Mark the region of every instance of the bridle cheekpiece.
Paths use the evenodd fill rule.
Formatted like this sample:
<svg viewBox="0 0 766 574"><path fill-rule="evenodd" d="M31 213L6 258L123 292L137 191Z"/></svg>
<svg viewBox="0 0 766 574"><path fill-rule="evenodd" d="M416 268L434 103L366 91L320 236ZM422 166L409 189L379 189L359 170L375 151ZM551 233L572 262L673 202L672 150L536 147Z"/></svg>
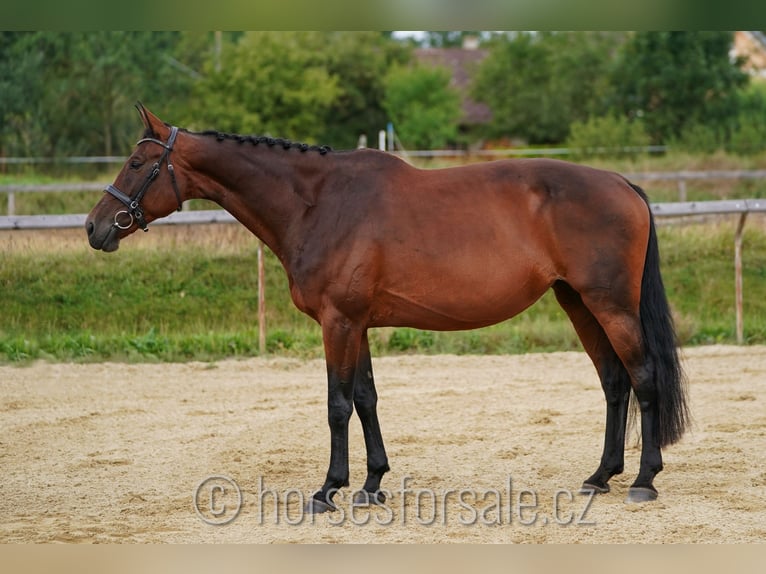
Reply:
<svg viewBox="0 0 766 574"><path fill-rule="evenodd" d="M182 201L173 166L170 161L170 154L173 149L178 131L178 127L172 126L167 143L154 138L144 138L138 141L136 145L149 142L162 146L164 150L161 156L153 165L143 184L136 195L132 198L111 184L103 190L116 198L125 205L128 209L118 211L114 217L114 226L120 229L128 229L135 222L146 232L148 228L141 202L147 190L160 173L161 164L165 160L172 184L178 203L178 212L182 207ZM126 214L130 220L125 224L120 224L119 220L120 214Z"/></svg>

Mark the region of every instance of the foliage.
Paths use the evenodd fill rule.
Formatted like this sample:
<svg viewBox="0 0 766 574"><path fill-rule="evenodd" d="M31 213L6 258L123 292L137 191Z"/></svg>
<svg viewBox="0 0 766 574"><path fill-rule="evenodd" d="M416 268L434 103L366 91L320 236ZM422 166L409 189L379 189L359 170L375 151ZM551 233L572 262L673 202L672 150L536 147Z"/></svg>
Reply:
<svg viewBox="0 0 766 574"><path fill-rule="evenodd" d="M422 65L404 66L394 65L385 77L385 94L383 105L393 123L398 136L407 149L440 149L455 139L460 115L460 99L458 93L450 87L451 74L446 68L426 67Z"/></svg>
<svg viewBox="0 0 766 574"><path fill-rule="evenodd" d="M742 91L739 95L738 113L734 129L730 139L728 149L734 153L746 155L758 153L766 150L766 82L754 83L746 90Z"/></svg>
<svg viewBox="0 0 766 574"><path fill-rule="evenodd" d="M493 123L488 129L489 137L513 136L520 137L533 144L561 142L566 138L570 124L574 121L585 121L591 114L602 114L608 95L608 75L613 54L623 39L623 35L616 33L521 33L497 37L489 46L490 54L478 69L472 90L473 97L489 105L493 114Z"/></svg>
<svg viewBox="0 0 766 574"><path fill-rule="evenodd" d="M395 40L390 32L176 32L110 31L68 32L42 31L34 32L0 32L0 155L66 156L127 154L140 131L133 105L139 99L161 117L188 128L260 133L346 148L355 146L361 133L370 141L392 119L406 147L439 147L456 142L455 94L447 86L443 71L412 67L414 42ZM424 33L423 46L456 47L469 35L478 37L488 54L476 70L471 96L490 106L494 120L470 137L519 138L533 144L562 144L575 126L579 129L593 118L621 116L642 122L653 143L670 143L683 149L711 152L721 148L745 154L757 154L764 145L766 109L763 88L748 88L748 78L730 57L731 32L540 32L504 33L444 31Z"/></svg>
<svg viewBox="0 0 766 574"><path fill-rule="evenodd" d="M328 72L321 33L301 32L259 32L246 32L235 42L228 42L223 46L219 63L214 60L208 62L202 79L195 84L186 125L191 127L214 128L224 131L243 133L257 133L296 139L315 140L323 127L321 119L339 93L338 78Z"/></svg>
<svg viewBox="0 0 766 574"><path fill-rule="evenodd" d="M4 130L4 146L9 152L41 156L92 154L110 155L131 145L136 129L132 104L149 93L159 99L170 93L183 92L183 79L170 72L167 61L159 56L177 41L178 33L128 32L46 32L5 35L6 50L0 52L0 67L11 68L14 87L0 97L3 102L3 123L9 122L12 128Z"/></svg>
<svg viewBox="0 0 766 574"><path fill-rule="evenodd" d="M397 328L391 334L388 340L388 349L401 352L412 350L422 351L426 349L431 348L434 344L434 333L410 328Z"/></svg>
<svg viewBox="0 0 766 574"><path fill-rule="evenodd" d="M640 121L632 121L625 117L614 116L593 117L584 122L576 121L572 124L566 146L572 150L572 158L576 160L597 157L613 157L618 156L633 148L643 148L649 144L649 138Z"/></svg>
<svg viewBox="0 0 766 574"><path fill-rule="evenodd" d="M127 154L141 129L132 105L140 99L162 118L193 129L218 129L241 133L263 133L303 140L320 140L338 147L354 147L360 133L375 134L388 121L382 106L384 76L391 64L408 62L412 48L378 32L225 32L98 32L0 32L0 155L58 156Z"/></svg>
<svg viewBox="0 0 766 574"><path fill-rule="evenodd" d="M726 148L726 135L721 127L700 123L692 123L682 129L679 136L669 139L669 148L679 151L695 154L709 155Z"/></svg>
<svg viewBox="0 0 766 574"><path fill-rule="evenodd" d="M661 143L680 136L695 125L711 126L714 130L726 129L737 114L737 91L747 84L747 75L730 59L729 52L732 42L732 33L719 31L705 32L677 31L673 32L637 32L630 38L621 51L613 75L615 105L623 113L631 117L641 116L654 143Z"/></svg>
<svg viewBox="0 0 766 574"><path fill-rule="evenodd" d="M724 150L743 156L758 154L766 150L766 84L755 82L738 93L736 105L737 115L726 125L702 123L692 123L683 129L680 136L671 140L669 145L674 149L681 150L689 153L709 155Z"/></svg>
<svg viewBox="0 0 766 574"><path fill-rule="evenodd" d="M31 120L32 111L29 106L29 102L38 100L42 92L42 83L38 71L41 64L41 56L37 54L26 54L22 47L27 41L29 34L18 34L10 32L0 32L0 155L27 154L31 146L26 128Z"/></svg>
<svg viewBox="0 0 766 574"><path fill-rule="evenodd" d="M402 65L410 61L411 49L403 43L395 42L376 32L326 32L325 37L327 64L328 71L338 78L339 94L328 110L324 118L324 126L320 140L339 148L355 148L360 135L365 134L369 141L373 141L378 131L384 128L389 118L383 106L385 90L384 80L387 72L392 65Z"/></svg>

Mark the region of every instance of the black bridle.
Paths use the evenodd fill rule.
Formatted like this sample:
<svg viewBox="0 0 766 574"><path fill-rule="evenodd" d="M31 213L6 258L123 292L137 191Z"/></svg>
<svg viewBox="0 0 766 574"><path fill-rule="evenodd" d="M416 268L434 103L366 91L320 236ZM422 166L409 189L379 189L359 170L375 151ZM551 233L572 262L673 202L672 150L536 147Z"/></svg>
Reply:
<svg viewBox="0 0 766 574"><path fill-rule="evenodd" d="M158 144L164 148L162 155L153 165L142 186L134 197L130 197L113 185L108 185L104 191L116 198L126 206L128 210L119 210L114 217L114 227L121 229L128 229L135 221L146 232L148 228L141 202L149 187L158 176L162 162L166 161L167 168L170 175L172 184L178 203L178 212L182 207L182 201L175 175L173 166L170 161L170 155L174 145L178 131L178 127L172 127L167 143L154 138L144 138L138 141L136 145L148 142ZM127 214L130 219L126 225L121 225L117 219L123 213Z"/></svg>

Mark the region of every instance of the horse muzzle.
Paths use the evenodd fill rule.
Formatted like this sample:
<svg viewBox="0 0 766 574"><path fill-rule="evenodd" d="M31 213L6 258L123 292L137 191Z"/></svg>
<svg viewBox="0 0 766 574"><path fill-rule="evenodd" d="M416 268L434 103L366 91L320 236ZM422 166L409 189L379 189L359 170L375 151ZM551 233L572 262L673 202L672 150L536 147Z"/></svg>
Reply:
<svg viewBox="0 0 766 574"><path fill-rule="evenodd" d="M117 217L114 223L108 226L103 225L99 226L92 220L87 220L85 226L89 243L92 248L106 252L111 252L115 251L119 248L120 238L120 231L124 228L117 225Z"/></svg>

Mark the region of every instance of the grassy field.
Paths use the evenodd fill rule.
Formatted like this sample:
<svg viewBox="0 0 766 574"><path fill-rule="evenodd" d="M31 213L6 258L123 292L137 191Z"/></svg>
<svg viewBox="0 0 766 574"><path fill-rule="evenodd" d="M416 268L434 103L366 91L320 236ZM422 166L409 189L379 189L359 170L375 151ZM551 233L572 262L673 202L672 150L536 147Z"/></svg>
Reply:
<svg viewBox="0 0 766 574"><path fill-rule="evenodd" d="M90 250L83 230L1 232L0 236L0 362L27 362L35 359L86 361L156 361L211 360L258 355L256 240L238 224L202 226L154 226L149 234L137 234L125 240L119 252L107 254ZM704 223L660 227L659 233L665 282L683 345L735 341L733 249L735 217L724 217ZM387 328L371 331L373 353L512 353L580 349L579 343L567 319L550 292L524 314L494 327L474 331L446 333ZM318 326L291 306L284 272L275 257L266 251L267 352L314 357L323 353ZM763 217L750 216L744 242L745 337L748 343L766 343L766 224Z"/></svg>

